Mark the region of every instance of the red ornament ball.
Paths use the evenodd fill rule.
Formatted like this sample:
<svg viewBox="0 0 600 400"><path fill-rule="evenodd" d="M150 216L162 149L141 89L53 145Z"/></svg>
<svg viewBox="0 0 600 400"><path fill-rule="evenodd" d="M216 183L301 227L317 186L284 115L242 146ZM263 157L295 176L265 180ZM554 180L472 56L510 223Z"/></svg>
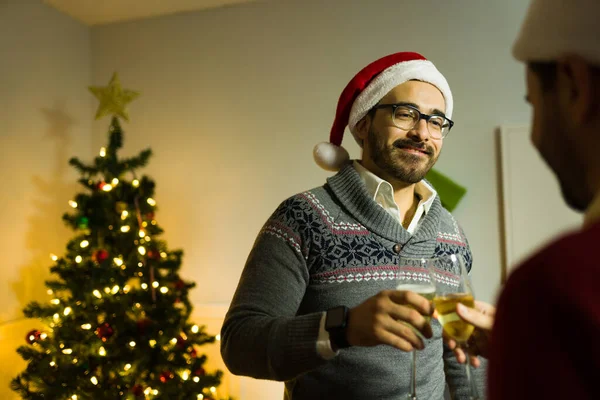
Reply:
<svg viewBox="0 0 600 400"><path fill-rule="evenodd" d="M144 394L144 388L143 386L139 384L135 384L132 388L132 393L136 396L140 396Z"/></svg>
<svg viewBox="0 0 600 400"><path fill-rule="evenodd" d="M195 348L192 348L191 352L190 350L190 355L192 358L196 358L197 356L197 352Z"/></svg>
<svg viewBox="0 0 600 400"><path fill-rule="evenodd" d="M40 338L41 332L38 330L33 330L26 334L26 342L29 344L33 344L37 342Z"/></svg>
<svg viewBox="0 0 600 400"><path fill-rule="evenodd" d="M155 260L160 258L160 253L156 250L150 250L147 252L147 256L150 260L151 259Z"/></svg>
<svg viewBox="0 0 600 400"><path fill-rule="evenodd" d="M187 340L185 338L180 335L177 338L177 346L180 348L184 348L186 346Z"/></svg>
<svg viewBox="0 0 600 400"><path fill-rule="evenodd" d="M160 381L163 383L165 383L170 380L173 379L174 376L172 372L170 371L163 371L160 376Z"/></svg>
<svg viewBox="0 0 600 400"><path fill-rule="evenodd" d="M114 330L113 329L108 323L103 323L105 324L99 325L95 331L96 335L104 342L105 342L114 334Z"/></svg>
<svg viewBox="0 0 600 400"><path fill-rule="evenodd" d="M107 183L103 181L102 181L98 183L97 186L98 189L103 190L104 186L108 184Z"/></svg>
<svg viewBox="0 0 600 400"><path fill-rule="evenodd" d="M101 249L96 251L92 253L92 259L97 262L100 263L108 259L109 255L108 251L104 250L105 249Z"/></svg>
<svg viewBox="0 0 600 400"><path fill-rule="evenodd" d="M183 280L179 279L180 280L176 281L174 285L177 290L180 290L184 288L185 286L185 282Z"/></svg>
<svg viewBox="0 0 600 400"><path fill-rule="evenodd" d="M205 372L204 368L200 367L195 370L194 369L193 375L196 376L204 376L206 372Z"/></svg>
<svg viewBox="0 0 600 400"><path fill-rule="evenodd" d="M148 318L139 319L136 323L137 328L140 335L143 335L147 333L148 329L152 324L152 320Z"/></svg>
<svg viewBox="0 0 600 400"><path fill-rule="evenodd" d="M147 214L146 212L145 218L149 220L153 220L155 216L155 213L153 212L148 212Z"/></svg>

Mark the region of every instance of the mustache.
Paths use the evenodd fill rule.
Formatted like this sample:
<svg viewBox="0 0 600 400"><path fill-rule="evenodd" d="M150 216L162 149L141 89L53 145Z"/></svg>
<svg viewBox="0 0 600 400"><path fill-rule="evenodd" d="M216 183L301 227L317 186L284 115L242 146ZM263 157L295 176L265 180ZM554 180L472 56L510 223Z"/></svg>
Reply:
<svg viewBox="0 0 600 400"><path fill-rule="evenodd" d="M410 148L418 150L423 152L429 155L433 155L434 151L433 147L429 145L429 146L422 142L416 142L412 140L408 139L398 139L392 144L396 148Z"/></svg>

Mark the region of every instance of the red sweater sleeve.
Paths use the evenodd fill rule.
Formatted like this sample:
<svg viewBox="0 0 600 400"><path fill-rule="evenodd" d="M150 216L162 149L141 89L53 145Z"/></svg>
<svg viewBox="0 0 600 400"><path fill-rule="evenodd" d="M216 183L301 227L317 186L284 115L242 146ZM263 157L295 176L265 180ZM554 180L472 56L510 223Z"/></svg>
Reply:
<svg viewBox="0 0 600 400"><path fill-rule="evenodd" d="M600 224L591 229L567 236L555 242L516 269L509 279L500 297L498 304L495 325L492 334L492 351L490 355L488 392L490 400L541 399L600 399L600 299L600 259L595 254L595 247L600 244Z"/></svg>

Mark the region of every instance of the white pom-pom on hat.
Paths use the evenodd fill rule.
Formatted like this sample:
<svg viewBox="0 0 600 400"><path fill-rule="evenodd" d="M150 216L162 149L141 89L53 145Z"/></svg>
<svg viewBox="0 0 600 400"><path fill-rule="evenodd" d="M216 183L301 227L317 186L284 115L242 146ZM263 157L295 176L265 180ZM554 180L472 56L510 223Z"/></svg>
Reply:
<svg viewBox="0 0 600 400"><path fill-rule="evenodd" d="M423 56L413 52L401 52L389 55L374 61L356 74L344 89L338 101L335 118L330 133L329 143L325 142L320 143L313 149L313 155L316 162L321 168L331 171L338 171L349 159L349 154L341 145L345 129L348 125L358 144L362 147L361 141L357 138L355 129L356 125L368 112L375 105L390 91L395 87L409 80L417 80L427 82L437 87L443 95L446 105L446 116L450 119L453 111L453 98L447 81L434 65Z"/></svg>
<svg viewBox="0 0 600 400"><path fill-rule="evenodd" d="M314 147L313 156L316 163L322 168L329 171L339 171L343 165L349 161L349 153L343 147L327 142L321 142Z"/></svg>

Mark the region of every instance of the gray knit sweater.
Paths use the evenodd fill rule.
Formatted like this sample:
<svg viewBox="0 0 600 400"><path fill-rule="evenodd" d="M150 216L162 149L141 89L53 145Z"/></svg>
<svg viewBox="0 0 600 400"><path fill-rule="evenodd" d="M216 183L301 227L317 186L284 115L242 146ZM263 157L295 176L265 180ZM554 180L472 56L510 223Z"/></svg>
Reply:
<svg viewBox="0 0 600 400"><path fill-rule="evenodd" d="M399 280L413 279L398 269L399 256L431 257L442 254L459 253L464 255L470 269L472 260L467 241L455 220L442 206L437 198L413 236L407 232L400 223L374 202L354 168L348 164L323 186L294 196L284 201L271 216L260 232L249 256L221 332L221 353L231 373L262 379L285 381L285 399L301 400L330 399L354 399L399 400L408 394L410 375L410 354L386 345L343 349L332 360L325 360L317 353L316 344L322 312L337 305L355 306L382 290L395 288ZM432 320L434 336L418 354L417 362L418 394L420 399L443 399L446 381L455 399L467 399L468 389L463 365L458 364L441 339L441 327L436 320ZM484 366L475 373L481 396L485 392L482 384L485 372Z"/></svg>

